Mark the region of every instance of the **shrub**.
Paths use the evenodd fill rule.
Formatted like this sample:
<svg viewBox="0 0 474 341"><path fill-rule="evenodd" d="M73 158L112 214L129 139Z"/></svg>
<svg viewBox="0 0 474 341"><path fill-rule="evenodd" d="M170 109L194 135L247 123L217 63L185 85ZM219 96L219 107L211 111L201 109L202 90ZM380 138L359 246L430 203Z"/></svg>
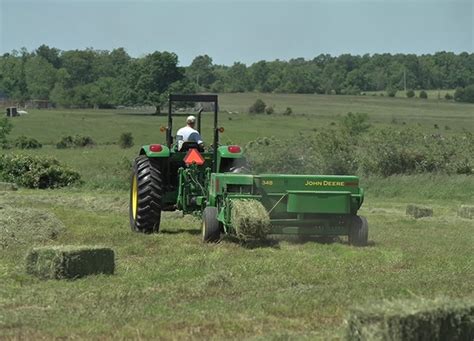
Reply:
<svg viewBox="0 0 474 341"><path fill-rule="evenodd" d="M415 94L414 90L411 89L406 92L406 96L409 98L413 98L415 95Z"/></svg>
<svg viewBox="0 0 474 341"><path fill-rule="evenodd" d="M343 117L342 122L343 127L349 134L354 136L366 132L372 126L368 122L368 113L355 113L349 112Z"/></svg>
<svg viewBox="0 0 474 341"><path fill-rule="evenodd" d="M453 96L449 93L446 93L445 95L445 99L448 100L453 100Z"/></svg>
<svg viewBox="0 0 474 341"><path fill-rule="evenodd" d="M267 106L265 109L265 113L268 115L270 115L274 113L274 108L271 106Z"/></svg>
<svg viewBox="0 0 474 341"><path fill-rule="evenodd" d="M460 102L474 103L474 84L463 88L457 88L454 95L454 100Z"/></svg>
<svg viewBox="0 0 474 341"><path fill-rule="evenodd" d="M257 173L315 174L351 174L357 170L357 165L355 159L355 149L350 137L339 131L328 130L312 132L310 136L298 136L294 139L284 140L273 138L264 137L248 143L245 148L246 154L253 170Z"/></svg>
<svg viewBox="0 0 474 341"><path fill-rule="evenodd" d="M395 97L397 92L397 91L398 90L394 89L391 88L387 90L387 95L390 97Z"/></svg>
<svg viewBox="0 0 474 341"><path fill-rule="evenodd" d="M79 173L61 165L58 160L51 158L44 158L31 156L17 155L0 155L0 178L2 181L13 182L20 186L31 188L58 188L80 183L80 177Z"/></svg>
<svg viewBox="0 0 474 341"><path fill-rule="evenodd" d="M421 90L419 94L419 98L426 99L428 98L428 95L426 91L422 90Z"/></svg>
<svg viewBox="0 0 474 341"><path fill-rule="evenodd" d="M265 102L262 101L264 100L258 99L257 99L253 105L249 108L249 113L260 114L260 113L264 113L266 106Z"/></svg>
<svg viewBox="0 0 474 341"><path fill-rule="evenodd" d="M293 112L291 107L287 107L283 113L283 115L288 116L292 114Z"/></svg>
<svg viewBox="0 0 474 341"><path fill-rule="evenodd" d="M132 147L134 144L133 137L131 132L125 132L127 133L122 133L119 138L119 146L124 149Z"/></svg>
<svg viewBox="0 0 474 341"><path fill-rule="evenodd" d="M71 148L84 147L91 147L95 145L95 143L91 137L87 136L76 135L74 136L66 136L61 139L55 146L59 149Z"/></svg>
<svg viewBox="0 0 474 341"><path fill-rule="evenodd" d="M387 176L398 174L437 173L456 174L474 174L474 134L466 133L447 137L439 134L425 135L420 131L413 129L396 130L392 127L384 129L375 129L367 134L355 136L351 135L344 129L331 128L323 130L312 131L308 136L301 134L292 139L284 140L273 138L264 137L248 143L245 148L246 155L255 173L320 174L349 174L360 173L368 175L376 175Z"/></svg>
<svg viewBox="0 0 474 341"><path fill-rule="evenodd" d="M469 174L473 173L474 159L474 136L468 133L463 136L444 137L438 134L432 135L425 135L419 131L411 129L397 131L392 128L387 128L372 132L358 141L359 145L357 160L362 173L386 176L397 174L408 174L434 172Z"/></svg>
<svg viewBox="0 0 474 341"><path fill-rule="evenodd" d="M14 145L16 148L23 149L37 149L42 147L42 144L35 139L24 136L20 136L14 141Z"/></svg>

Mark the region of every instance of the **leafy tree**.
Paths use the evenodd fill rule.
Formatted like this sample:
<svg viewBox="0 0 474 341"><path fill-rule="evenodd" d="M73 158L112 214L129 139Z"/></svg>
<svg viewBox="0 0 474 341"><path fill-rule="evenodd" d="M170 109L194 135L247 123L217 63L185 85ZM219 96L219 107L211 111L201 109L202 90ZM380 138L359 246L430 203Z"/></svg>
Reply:
<svg viewBox="0 0 474 341"><path fill-rule="evenodd" d="M198 56L193 60L191 64L186 70L186 75L196 83L198 87L201 86L205 88L209 88L209 87L215 80L214 70L213 69L212 58L207 55L201 55L203 56Z"/></svg>
<svg viewBox="0 0 474 341"><path fill-rule="evenodd" d="M96 57L96 53L91 49L87 49L85 50L80 50L66 51L61 54L61 61L62 67L66 69L66 70L70 76L70 80L73 86L86 84L91 83L99 77L93 72L93 64Z"/></svg>
<svg viewBox="0 0 474 341"><path fill-rule="evenodd" d="M411 89L407 91L406 95L408 98L412 98L416 95L415 94L414 90Z"/></svg>
<svg viewBox="0 0 474 341"><path fill-rule="evenodd" d="M57 71L52 64L50 64L47 60L40 56L34 56L26 61L25 66L25 72L26 82L29 94L34 99L48 99L51 91L55 84Z"/></svg>
<svg viewBox="0 0 474 341"><path fill-rule="evenodd" d="M69 74L66 69L62 68L57 71L56 78L56 82L50 94L50 98L53 103L63 107L69 106L72 102L73 95L73 91L71 87L71 78Z"/></svg>
<svg viewBox="0 0 474 341"><path fill-rule="evenodd" d="M155 52L144 57L140 64L140 74L135 89L138 98L142 98L144 102L155 106L157 115L158 113L159 115L161 107L167 100L167 91L171 84L181 80L184 76L184 69L178 66L178 58L176 54L167 52Z"/></svg>
<svg viewBox="0 0 474 341"><path fill-rule="evenodd" d="M419 98L426 99L428 98L427 92L425 90L421 90L419 94Z"/></svg>
<svg viewBox="0 0 474 341"><path fill-rule="evenodd" d="M40 46L35 50L35 54L39 57L41 57L44 59L49 63L56 69L61 68L60 50L56 48L51 48L44 44Z"/></svg>
<svg viewBox="0 0 474 341"><path fill-rule="evenodd" d="M228 71L229 75L229 80L230 92L242 92L250 90L248 73L247 72L247 68L245 64L239 62L235 62L232 67L230 67Z"/></svg>

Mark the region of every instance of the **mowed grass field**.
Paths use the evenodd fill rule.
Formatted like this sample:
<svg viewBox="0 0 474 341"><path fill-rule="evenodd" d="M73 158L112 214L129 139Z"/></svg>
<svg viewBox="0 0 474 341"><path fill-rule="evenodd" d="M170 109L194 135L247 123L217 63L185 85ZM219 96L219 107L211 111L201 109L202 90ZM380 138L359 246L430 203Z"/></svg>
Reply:
<svg viewBox="0 0 474 341"><path fill-rule="evenodd" d="M351 307L380 300L400 298L474 297L474 221L460 218L455 214L461 204L474 205L474 182L472 176L425 175L361 178L361 184L366 190L366 200L360 213L368 217L370 246L363 248L350 247L342 237L329 244L315 240L275 239L266 243L243 245L227 237L219 244L208 245L200 243L200 217L182 216L177 212L164 214L160 234L148 236L131 233L128 222L128 166L141 144L164 141L158 127L166 123L163 117L139 115L121 110L100 111L86 110L31 110L30 115L13 119L12 138L22 135L34 137L44 144L42 149L34 151L11 150L6 152L51 155L79 171L85 183L82 187L57 190L20 190L16 192L0 192L0 207L34 208L54 213L66 227L54 240L39 242L24 240L0 249L0 339L47 339L67 337L81 339L243 339L344 339L345 319ZM418 126L428 133L456 134L464 130L474 130L474 106L440 101L398 98L297 95L225 94L220 96L221 110L235 113L221 113L220 122L226 128L221 141L243 144L262 135L300 138L299 131L307 134L336 122L348 112L367 112L374 126ZM24 255L32 245L55 245L60 244L108 245L116 251L117 273L112 276L93 276L73 281L38 280L26 274L24 268ZM54 145L62 135L89 134L98 144L95 148L58 150ZM256 98L261 98L279 113L292 106L293 116L271 115L250 116L244 113ZM407 203L425 204L434 208L434 217L415 220L404 215ZM125 151L114 144L121 132L133 132L136 146ZM206 141L212 138L208 127L203 131ZM211 124L209 114L203 124ZM175 120L175 128L181 126L179 119ZM14 227L15 217L10 220Z"/></svg>

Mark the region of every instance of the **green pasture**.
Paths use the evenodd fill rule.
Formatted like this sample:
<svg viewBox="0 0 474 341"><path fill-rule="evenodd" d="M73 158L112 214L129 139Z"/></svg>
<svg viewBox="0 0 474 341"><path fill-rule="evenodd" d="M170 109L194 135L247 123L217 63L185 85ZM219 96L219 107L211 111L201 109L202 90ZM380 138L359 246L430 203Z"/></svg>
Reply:
<svg viewBox="0 0 474 341"><path fill-rule="evenodd" d="M144 115L126 110L30 110L28 115L13 119L12 139L24 134L37 139L45 145L39 150L21 151L14 149L5 152L54 156L80 173L85 183L80 187L56 190L21 190L14 192L0 192L0 215L9 206L20 211L41 210L54 214L64 225L55 239L39 241L25 237L10 245L0 244L0 339L46 339L61 338L94 339L344 339L345 319L351 307L384 299L445 297L452 298L474 297L474 221L457 217L457 210L462 205L474 205L474 183L472 176L428 174L403 176L361 178L361 185L366 189L366 199L361 211L369 220L369 246L365 248L350 247L344 238L324 242L320 240L275 239L257 244L241 244L229 237L215 245L200 243L200 217L182 216L177 212L164 213L160 235L140 235L130 232L128 220L128 186L129 164L141 144L165 141L159 127L166 124L164 117ZM456 134L465 130L474 132L474 105L445 101L362 96L282 95L245 93L220 95L220 122L225 128L221 141L242 144L261 136L292 137L304 140L299 133L310 134L315 129L325 129L348 112L367 112L374 126L418 127L428 134L440 133ZM92 276L72 281L40 280L25 274L24 257L30 246L61 245L100 245L113 248L116 253L116 275ZM58 150L55 145L63 135L89 135L99 144L93 148ZM406 204L429 205L434 211L433 217L416 220L405 215ZM249 116L246 111L257 97L274 106L277 114ZM122 132L132 132L136 145L130 149L121 149L116 143ZM14 216L1 220L0 233L23 220ZM210 115L205 115L203 136L210 142ZM293 116L280 115L287 107L293 108ZM175 128L181 127L184 116L175 120Z"/></svg>

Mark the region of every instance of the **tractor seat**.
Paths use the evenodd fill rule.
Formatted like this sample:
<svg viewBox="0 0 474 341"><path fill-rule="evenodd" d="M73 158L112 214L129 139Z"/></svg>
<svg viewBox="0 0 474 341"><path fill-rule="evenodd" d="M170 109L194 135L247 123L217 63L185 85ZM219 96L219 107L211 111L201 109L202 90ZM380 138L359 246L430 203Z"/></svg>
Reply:
<svg viewBox="0 0 474 341"><path fill-rule="evenodd" d="M183 152L189 151L191 149L196 149L200 152L204 152L204 149L201 144L201 146L196 142L182 142L181 147L180 144L178 140L178 151Z"/></svg>

